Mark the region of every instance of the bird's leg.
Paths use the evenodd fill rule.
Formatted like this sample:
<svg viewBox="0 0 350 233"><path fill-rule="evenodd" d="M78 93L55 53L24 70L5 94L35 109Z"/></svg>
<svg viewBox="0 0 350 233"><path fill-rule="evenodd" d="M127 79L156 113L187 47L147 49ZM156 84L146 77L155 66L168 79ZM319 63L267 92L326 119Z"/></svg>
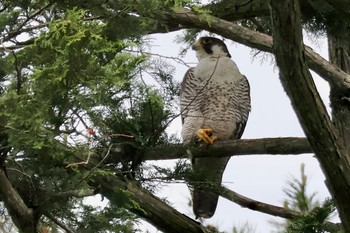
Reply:
<svg viewBox="0 0 350 233"><path fill-rule="evenodd" d="M213 144L213 143L217 138L216 136L212 136L212 134L213 130L209 128L202 128L197 131L197 135L199 139L199 140L203 140L205 143L209 144Z"/></svg>

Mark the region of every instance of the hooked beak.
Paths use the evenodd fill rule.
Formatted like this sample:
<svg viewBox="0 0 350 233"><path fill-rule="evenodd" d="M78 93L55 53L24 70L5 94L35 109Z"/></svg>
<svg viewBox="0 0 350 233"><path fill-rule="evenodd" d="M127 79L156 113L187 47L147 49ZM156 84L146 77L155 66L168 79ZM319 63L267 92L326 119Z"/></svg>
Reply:
<svg viewBox="0 0 350 233"><path fill-rule="evenodd" d="M192 49L196 51L198 50L202 47L200 41L198 40L192 45Z"/></svg>

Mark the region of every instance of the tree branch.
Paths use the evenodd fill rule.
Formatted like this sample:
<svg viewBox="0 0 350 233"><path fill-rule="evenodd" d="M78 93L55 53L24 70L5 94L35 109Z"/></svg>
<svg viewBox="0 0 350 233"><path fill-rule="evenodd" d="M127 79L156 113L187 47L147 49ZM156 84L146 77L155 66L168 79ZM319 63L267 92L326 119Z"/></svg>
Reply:
<svg viewBox="0 0 350 233"><path fill-rule="evenodd" d="M30 15L19 25L18 26L17 30L9 32L5 37L1 38L1 43L5 42L25 32L29 32L35 29L41 28L46 26L49 24L42 24L34 26L33 26L26 28L22 28L24 27L28 24L27 23L39 15L45 10L53 4L53 2L50 2L44 6L36 11L31 15Z"/></svg>
<svg viewBox="0 0 350 233"><path fill-rule="evenodd" d="M81 198L92 196L96 195L95 194L94 190L91 190L88 189L84 190L71 190L63 192L55 193L50 194L50 199L51 201L51 197L56 198L62 198L64 199L72 197Z"/></svg>
<svg viewBox="0 0 350 233"><path fill-rule="evenodd" d="M350 205L349 201L350 195L350 166L349 155L339 137L339 133L333 126L326 109L318 93L305 61L305 53L302 38L301 24L299 4L298 0L271 0L272 17L273 25L274 50L277 64L280 69L280 78L285 90L291 101L302 127L324 171L327 181L327 185L336 203L345 230L350 232Z"/></svg>
<svg viewBox="0 0 350 233"><path fill-rule="evenodd" d="M234 41L259 50L272 53L273 51L272 46L273 44L271 36L257 32L220 18L210 15L202 16L204 15L197 14L186 8L177 7L172 9L172 11L160 11L153 15L144 16L159 21L158 25L152 25L152 28L142 30L144 34L161 33L180 30L180 29L191 28L196 28L209 31L223 36ZM310 68L332 85L340 89L346 90L350 89L350 75L340 69L336 66L330 63L321 56L313 51L310 47L305 46L305 54ZM236 10L240 9L245 15L252 11L263 11L266 15L267 5L267 1L256 0L250 1L237 0L229 4L231 6ZM117 7L122 7L113 1L106 1L105 5L102 7L99 2L93 0L95 8L103 15L108 16L107 19L112 21L111 12L109 9L118 10ZM138 20L141 25L143 16L139 17L127 15L134 20ZM217 15L221 15L214 11L213 13ZM344 8L348 10L348 4ZM340 2L344 3L344 1L338 0ZM209 8L214 6L210 5Z"/></svg>
<svg viewBox="0 0 350 233"><path fill-rule="evenodd" d="M130 206L129 210L133 212L150 223L157 227L157 229L162 230L165 232L174 233L209 233L209 230L207 229L199 223L174 209L148 191L142 188L138 185L129 181L124 181L114 176L105 176L98 175L95 179L100 186L101 194L106 197L112 202L116 203L120 202L120 191L126 194L130 201Z"/></svg>
<svg viewBox="0 0 350 233"><path fill-rule="evenodd" d="M275 216L290 219L292 219L302 214L297 211L296 211L273 205L272 205L255 200L249 198L239 194L225 187L221 187L221 190L219 194L224 198L233 202L245 208Z"/></svg>
<svg viewBox="0 0 350 233"><path fill-rule="evenodd" d="M223 19L231 21L256 17L261 16L267 16L270 14L268 1L264 0L252 0L248 1L244 0L223 0L218 2L214 1L214 3L208 4L203 8L208 9L212 12L212 14Z"/></svg>
<svg viewBox="0 0 350 233"><path fill-rule="evenodd" d="M250 47L258 49L267 52L272 52L272 37L249 29L228 21L212 16L210 16L209 20L203 20L200 15L197 15L189 10L182 8L176 8L172 13L160 12L159 17L167 22L177 22L185 28L197 28L209 31L223 36L227 38ZM331 84L342 89L350 89L350 76L336 66L328 62L323 57L316 53L309 47L305 45L305 54L310 68Z"/></svg>
<svg viewBox="0 0 350 233"><path fill-rule="evenodd" d="M194 145L190 146L182 144L173 144L144 150L143 160L160 160L175 159L187 157L189 152L194 157L218 157L227 156L227 154L236 155L270 154L274 155L281 154L292 154L313 153L306 138L299 138L288 137L284 138L273 138L251 139L230 140L218 141L211 145L200 144L198 147ZM119 151L123 151L121 148Z"/></svg>
<svg viewBox="0 0 350 233"><path fill-rule="evenodd" d="M257 211L271 215L283 218L289 219L293 219L297 217L302 216L302 213L289 209L283 208L278 206L272 205L255 200L249 198L239 194L225 187L221 187L220 189L219 195L226 199L235 203L241 206L242 207L247 208L251 210ZM332 233L341 229L341 225L330 222L326 221L328 222L324 222L324 224L327 228L333 230Z"/></svg>
<svg viewBox="0 0 350 233"><path fill-rule="evenodd" d="M35 232L37 222L34 221L34 214L32 209L28 208L18 193L14 188L11 183L8 179L6 175L4 170L0 167L0 200L3 201L5 206L9 213L11 217L13 222L21 232Z"/></svg>
<svg viewBox="0 0 350 233"><path fill-rule="evenodd" d="M69 228L71 227L68 226L63 223L50 213L49 212L45 212L47 213L44 213L44 215L58 226L68 233L75 233L75 231Z"/></svg>
<svg viewBox="0 0 350 233"><path fill-rule="evenodd" d="M99 173L94 175L90 185L95 185L95 187L99 189L101 195L109 199L113 203L123 203L123 207L138 215L139 217L143 218L148 222L154 225L157 229L172 233L209 233L210 231L199 223L176 210L154 195L145 189L141 188L139 184L134 181L131 181L124 177L116 175L102 174ZM80 168L90 170L96 167L101 162L95 157L91 157L90 163L80 165ZM121 198L126 198L122 200Z"/></svg>

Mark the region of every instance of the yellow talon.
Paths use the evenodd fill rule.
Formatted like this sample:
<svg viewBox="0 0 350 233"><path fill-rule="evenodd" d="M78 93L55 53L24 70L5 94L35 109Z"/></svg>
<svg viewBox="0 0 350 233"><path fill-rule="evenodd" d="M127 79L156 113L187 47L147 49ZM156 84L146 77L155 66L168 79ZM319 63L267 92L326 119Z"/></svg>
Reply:
<svg viewBox="0 0 350 233"><path fill-rule="evenodd" d="M213 144L214 142L217 138L216 136L212 136L213 130L209 128L202 128L197 131L197 135L199 139L199 140L203 140L205 143L209 144Z"/></svg>

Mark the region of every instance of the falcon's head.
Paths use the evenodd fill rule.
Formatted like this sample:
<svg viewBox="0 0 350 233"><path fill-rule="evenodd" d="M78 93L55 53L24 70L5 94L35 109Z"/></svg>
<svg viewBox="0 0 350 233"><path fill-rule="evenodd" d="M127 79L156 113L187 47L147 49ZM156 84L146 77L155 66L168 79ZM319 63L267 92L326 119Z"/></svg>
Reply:
<svg viewBox="0 0 350 233"><path fill-rule="evenodd" d="M202 37L199 39L193 44L192 49L196 51L196 55L198 59L199 60L200 60L206 57L215 56L215 57L220 56L226 56L230 58L231 58L231 56L224 42L221 40L217 38L211 37Z"/></svg>

